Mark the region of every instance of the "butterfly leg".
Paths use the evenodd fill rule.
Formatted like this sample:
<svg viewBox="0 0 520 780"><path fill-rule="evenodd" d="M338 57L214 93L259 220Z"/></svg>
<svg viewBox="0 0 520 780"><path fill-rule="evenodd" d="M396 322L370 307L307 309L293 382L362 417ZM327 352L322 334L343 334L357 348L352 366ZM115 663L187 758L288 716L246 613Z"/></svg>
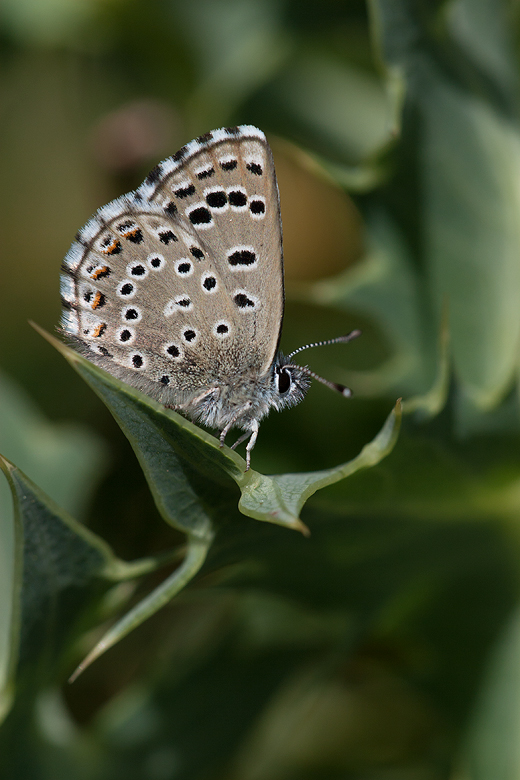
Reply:
<svg viewBox="0 0 520 780"><path fill-rule="evenodd" d="M220 434L220 447L224 446L226 437L231 428L235 425L237 421L251 406L251 402L248 402L245 406L239 409L231 420L226 425L222 430ZM240 437L238 441L232 446L233 450L236 446L236 445L245 440L249 434L247 431L246 436Z"/></svg>
<svg viewBox="0 0 520 780"><path fill-rule="evenodd" d="M249 437L250 437L248 444L246 448L246 472L250 467L251 452L256 442L258 434L259 426L257 420L253 421L253 426L252 430L247 431L235 441L231 448L234 449ZM222 440L222 434L229 432L224 429L221 435L221 442Z"/></svg>
<svg viewBox="0 0 520 780"><path fill-rule="evenodd" d="M252 430L251 429L247 431L235 441L231 447L234 450L239 445L243 442L249 437L251 438L246 448L246 472L250 467L250 454L256 442L257 437L259 428L257 420L252 423L254 426Z"/></svg>
<svg viewBox="0 0 520 780"><path fill-rule="evenodd" d="M250 436L250 431L248 430L241 436L231 445L231 449L233 449L233 450Z"/></svg>
<svg viewBox="0 0 520 780"><path fill-rule="evenodd" d="M196 406L202 401L213 394L215 395L213 400L217 400L220 394L220 391L218 387L214 387L207 390L202 393L194 399L191 400L184 403L176 404L175 405L167 404L165 406L170 409L177 411L183 411L187 410L191 406Z"/></svg>
<svg viewBox="0 0 520 780"><path fill-rule="evenodd" d="M257 420L253 420L251 426L252 424L251 436L248 443L246 447L246 471L250 469L251 452L255 445L257 439L259 428L259 424Z"/></svg>
<svg viewBox="0 0 520 780"><path fill-rule="evenodd" d="M228 433L233 426L235 422L235 417L231 422L226 425L222 430L219 437L220 445L221 449L223 447L225 443L225 439Z"/></svg>

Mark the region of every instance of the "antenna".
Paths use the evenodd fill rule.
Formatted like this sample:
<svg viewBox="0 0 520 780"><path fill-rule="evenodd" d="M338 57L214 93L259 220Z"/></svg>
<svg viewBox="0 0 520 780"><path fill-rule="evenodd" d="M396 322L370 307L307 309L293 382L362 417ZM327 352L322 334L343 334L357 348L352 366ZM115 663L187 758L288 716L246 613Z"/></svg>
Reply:
<svg viewBox="0 0 520 780"><path fill-rule="evenodd" d="M300 366L293 364L284 364L282 368L297 369L335 391L340 393L345 397L351 397L352 391L347 387L341 384L330 381L317 374L305 366ZM340 343L347 343L361 335L361 330L355 329L346 335L327 340L316 342L300 347L288 355L285 359L289 359L304 350L315 347L323 346Z"/></svg>
<svg viewBox="0 0 520 780"><path fill-rule="evenodd" d="M331 389L340 393L345 397L351 397L352 391L347 387L341 384L330 381L317 374L305 366L301 366L293 364L285 364L281 367L284 369L296 369L320 382ZM310 345L312 346L318 346L317 345Z"/></svg>
<svg viewBox="0 0 520 780"><path fill-rule="evenodd" d="M340 343L347 343L361 335L361 330L355 329L346 335L327 340L316 342L306 345L300 347L285 357L289 359L302 351L310 348L323 346Z"/></svg>

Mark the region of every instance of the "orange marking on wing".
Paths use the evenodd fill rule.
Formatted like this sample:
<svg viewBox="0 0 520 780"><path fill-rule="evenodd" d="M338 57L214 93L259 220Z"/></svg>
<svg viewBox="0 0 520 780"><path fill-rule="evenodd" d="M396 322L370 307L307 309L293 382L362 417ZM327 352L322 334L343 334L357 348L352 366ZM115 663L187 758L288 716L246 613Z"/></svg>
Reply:
<svg viewBox="0 0 520 780"><path fill-rule="evenodd" d="M108 254L108 255L119 252L121 246L119 241L115 239L106 247L101 250L104 254Z"/></svg>
<svg viewBox="0 0 520 780"><path fill-rule="evenodd" d="M102 305L104 301L104 297L101 292L97 291L92 304L92 308L93 310L97 309L100 305Z"/></svg>
<svg viewBox="0 0 520 780"><path fill-rule="evenodd" d="M107 326L106 323L100 323L94 330L92 335L96 338L101 336L104 332L105 331Z"/></svg>
<svg viewBox="0 0 520 780"><path fill-rule="evenodd" d="M91 279L92 277L95 281L96 280L109 272L109 268L105 265L104 267L96 269L91 275Z"/></svg>
<svg viewBox="0 0 520 780"><path fill-rule="evenodd" d="M122 236L126 238L132 237L136 236L139 232L139 227L135 227L135 228L122 232Z"/></svg>

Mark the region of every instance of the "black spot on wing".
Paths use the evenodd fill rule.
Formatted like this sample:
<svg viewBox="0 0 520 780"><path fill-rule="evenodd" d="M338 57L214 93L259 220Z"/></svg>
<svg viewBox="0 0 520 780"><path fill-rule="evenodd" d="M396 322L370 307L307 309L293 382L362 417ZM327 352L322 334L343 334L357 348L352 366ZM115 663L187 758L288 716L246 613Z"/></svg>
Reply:
<svg viewBox="0 0 520 780"><path fill-rule="evenodd" d="M259 200L251 200L250 205L250 210L252 214L256 215L265 214L265 205L263 201Z"/></svg>
<svg viewBox="0 0 520 780"><path fill-rule="evenodd" d="M228 256L228 261L230 265L235 267L240 265L247 266L254 264L256 260L256 255L253 251L246 249L236 250L232 254Z"/></svg>
<svg viewBox="0 0 520 780"><path fill-rule="evenodd" d="M176 205L173 201L170 201L164 208L165 213L170 214L168 215L173 216L178 210L177 206Z"/></svg>
<svg viewBox="0 0 520 780"><path fill-rule="evenodd" d="M236 158L231 160L225 160L220 163L220 165L223 170L228 172L237 168L237 162Z"/></svg>
<svg viewBox="0 0 520 780"><path fill-rule="evenodd" d="M250 172L254 174L254 175L261 176L263 172L261 165L257 163L252 162L247 164L247 168Z"/></svg>
<svg viewBox="0 0 520 780"><path fill-rule="evenodd" d="M247 201L247 196L242 191L238 190L233 190L228 193L229 203L233 206L238 207L242 207L246 205Z"/></svg>
<svg viewBox="0 0 520 780"><path fill-rule="evenodd" d="M251 299L244 293L238 293L234 296L234 300L237 306L242 309L247 308L255 308L255 302Z"/></svg>
<svg viewBox="0 0 520 780"><path fill-rule="evenodd" d="M226 193L222 190L216 190L218 191L210 192L206 197L206 201L209 206L213 208L224 208L227 203L227 198Z"/></svg>
<svg viewBox="0 0 520 780"><path fill-rule="evenodd" d="M212 220L211 214L207 208L203 207L198 207L189 213L189 219L193 225L206 224L210 223Z"/></svg>
<svg viewBox="0 0 520 780"><path fill-rule="evenodd" d="M170 230L159 233L159 238L162 243L167 244L178 241L177 236Z"/></svg>
<svg viewBox="0 0 520 780"><path fill-rule="evenodd" d="M184 187L181 187L175 190L174 189L174 193L178 199L183 199L192 195L195 193L195 188L193 184L191 184Z"/></svg>
<svg viewBox="0 0 520 780"><path fill-rule="evenodd" d="M210 178L214 173L215 172L213 166L198 172L196 177L200 180L202 180L206 178Z"/></svg>

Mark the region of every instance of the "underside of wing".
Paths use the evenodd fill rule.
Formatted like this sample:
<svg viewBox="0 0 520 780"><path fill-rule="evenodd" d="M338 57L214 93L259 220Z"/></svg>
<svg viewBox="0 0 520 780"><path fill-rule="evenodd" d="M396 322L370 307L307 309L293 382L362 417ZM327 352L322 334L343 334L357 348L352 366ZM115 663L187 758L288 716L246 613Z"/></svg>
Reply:
<svg viewBox="0 0 520 780"><path fill-rule="evenodd" d="M246 346L251 364L248 368L262 374L270 368L277 350L283 315L284 302L281 223L278 190L271 150L262 132L250 125L213 131L193 141L155 169L137 192L138 196L158 205L193 228L204 251L209 255L233 305L235 334L234 345Z"/></svg>
<svg viewBox="0 0 520 780"><path fill-rule="evenodd" d="M238 370L236 350L228 347L236 336L234 325L236 309L190 223L182 225L156 205L144 202L140 205L126 197L107 205L80 231L62 266L61 288L63 308L62 329L87 356L110 372L165 403L180 403L210 386L212 377L231 375Z"/></svg>
<svg viewBox="0 0 520 780"><path fill-rule="evenodd" d="M213 131L194 141L155 168L138 190L104 206L78 233L62 265L61 289L63 306L62 329L81 351L105 369L164 403L184 403L217 385L224 386L243 375L253 382L269 373L278 347L284 305L281 228L278 193L271 151L262 132L250 126Z"/></svg>

